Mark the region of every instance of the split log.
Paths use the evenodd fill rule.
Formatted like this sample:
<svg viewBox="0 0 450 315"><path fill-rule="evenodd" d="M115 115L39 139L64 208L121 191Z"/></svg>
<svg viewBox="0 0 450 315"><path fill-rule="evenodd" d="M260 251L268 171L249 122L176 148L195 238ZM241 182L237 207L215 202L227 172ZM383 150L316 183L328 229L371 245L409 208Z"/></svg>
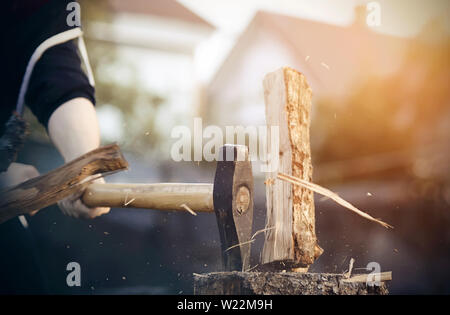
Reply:
<svg viewBox="0 0 450 315"><path fill-rule="evenodd" d="M308 267L323 251L317 244L315 229L315 214L313 192L300 186L276 179L278 172L288 174L308 181L312 181L312 169L309 131L312 93L304 75L290 68L282 68L266 75L263 82L266 111L266 120L268 131L268 143L267 148L269 155L272 148L271 141L279 141L279 160L278 169L271 172L266 173L266 194L267 210L266 225L267 229L261 264L268 264L283 269L303 267ZM279 139L272 138L272 126L278 126L279 134Z"/></svg>
<svg viewBox="0 0 450 315"><path fill-rule="evenodd" d="M350 281L341 274L298 273L294 272L277 273L271 272L216 272L204 274L194 274L194 294L199 295L383 295L388 294L387 284L383 280L391 280L385 276L378 285L370 285L366 283L367 275L360 275L365 281Z"/></svg>
<svg viewBox="0 0 450 315"><path fill-rule="evenodd" d="M91 175L106 173L126 169L128 164L122 155L118 146L114 144L93 150L74 160L48 173L29 180L11 188L0 191L0 224L16 216L24 214L47 207L87 187Z"/></svg>

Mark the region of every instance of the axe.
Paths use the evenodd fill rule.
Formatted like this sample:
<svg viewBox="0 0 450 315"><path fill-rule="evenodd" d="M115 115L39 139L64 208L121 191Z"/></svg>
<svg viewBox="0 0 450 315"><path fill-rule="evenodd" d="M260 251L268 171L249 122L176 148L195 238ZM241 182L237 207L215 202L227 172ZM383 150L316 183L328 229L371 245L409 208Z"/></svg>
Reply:
<svg viewBox="0 0 450 315"><path fill-rule="evenodd" d="M250 261L250 242L253 218L253 179L251 165L249 160L247 147L238 145L226 145L220 148L215 176L213 184L169 183L145 184L94 184L89 182L89 176L96 174L106 174L127 168L128 164L122 155L118 146L113 144L91 151L80 157L46 174L31 179L16 186L0 191L0 224L16 216L42 209L83 189L82 201L90 207L142 208L160 210L174 210L208 212L212 212L216 214L221 243L223 268L227 271L240 270L248 270Z"/></svg>
<svg viewBox="0 0 450 315"><path fill-rule="evenodd" d="M213 184L181 183L127 184L92 184L87 187L82 197L83 202L90 207L139 208L162 210L175 210L184 211L192 209L197 212L214 212L217 220L221 243L222 259L223 266L226 271L240 271L249 269L250 259L250 240L252 231L253 213L253 180L251 164L248 157L248 150L246 146L238 145L224 145L220 150Z"/></svg>

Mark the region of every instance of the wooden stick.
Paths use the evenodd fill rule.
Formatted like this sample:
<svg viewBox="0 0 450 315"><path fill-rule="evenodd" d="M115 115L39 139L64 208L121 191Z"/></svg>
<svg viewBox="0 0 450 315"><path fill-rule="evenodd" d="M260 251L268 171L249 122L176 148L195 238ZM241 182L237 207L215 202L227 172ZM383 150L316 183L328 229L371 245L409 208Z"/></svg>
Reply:
<svg viewBox="0 0 450 315"><path fill-rule="evenodd" d="M349 264L349 268L347 272L345 273L344 274L344 278L348 279L349 277L350 279L353 270L353 266L355 261L354 258L351 258Z"/></svg>
<svg viewBox="0 0 450 315"><path fill-rule="evenodd" d="M0 224L16 216L44 208L57 202L85 188L89 183L89 177L93 175L126 169L128 164L122 155L118 146L115 144L96 149L44 175L32 179L13 187L0 192Z"/></svg>
<svg viewBox="0 0 450 315"><path fill-rule="evenodd" d="M386 272L377 273L365 274L359 274L347 279L342 279L342 281L348 283L369 282L374 282L378 280L381 282L386 281L391 281L392 279L392 273L393 272L390 271Z"/></svg>
<svg viewBox="0 0 450 315"><path fill-rule="evenodd" d="M195 212L185 204L182 204L179 206L183 208L191 214L191 215L196 216L197 216L197 213Z"/></svg>
<svg viewBox="0 0 450 315"><path fill-rule="evenodd" d="M187 212L186 206L196 212L214 212L213 199L213 184L181 183L159 183L157 184L92 184L87 187L82 198L84 203L90 207L108 207L131 208L142 208L160 210L177 210Z"/></svg>
<svg viewBox="0 0 450 315"><path fill-rule="evenodd" d="M312 92L302 74L290 68L283 68L267 75L263 81L266 110L266 119L268 130L268 140L272 141L272 126L279 126L279 144L279 163L278 170L266 174L267 226L272 226L276 228L267 232L262 255L262 264L281 263L283 269L310 266L323 251L317 244L315 229L315 214L313 192L303 187L280 181L275 180L278 172L289 174L310 182L312 178L312 170L309 135L311 103ZM266 147L271 151L271 142Z"/></svg>

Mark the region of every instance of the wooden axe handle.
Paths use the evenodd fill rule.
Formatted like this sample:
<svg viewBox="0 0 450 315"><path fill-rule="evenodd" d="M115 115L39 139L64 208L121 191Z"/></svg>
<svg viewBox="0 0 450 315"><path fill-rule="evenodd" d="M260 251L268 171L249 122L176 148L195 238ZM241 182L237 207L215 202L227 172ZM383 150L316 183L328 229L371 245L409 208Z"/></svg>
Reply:
<svg viewBox="0 0 450 315"><path fill-rule="evenodd" d="M131 208L142 208L160 210L177 210L186 211L186 208L182 206L183 204L196 212L214 212L213 201L213 184L181 183L158 183L156 184L92 184L87 187L82 198L83 202L90 207L108 207Z"/></svg>

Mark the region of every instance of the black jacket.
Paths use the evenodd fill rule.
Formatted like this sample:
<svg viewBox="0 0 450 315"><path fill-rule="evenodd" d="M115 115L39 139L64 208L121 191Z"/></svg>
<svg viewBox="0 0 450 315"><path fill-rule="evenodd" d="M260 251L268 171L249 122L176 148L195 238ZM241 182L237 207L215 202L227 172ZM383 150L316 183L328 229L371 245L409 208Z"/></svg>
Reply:
<svg viewBox="0 0 450 315"><path fill-rule="evenodd" d="M48 38L76 27L67 25L67 16L71 11L67 11L68 0L7 0L6 4L2 3L1 34L1 60L3 67L1 74L3 83L2 83L0 115L0 135L3 134L4 125L16 107L20 89L29 60L38 46ZM46 128L49 117L58 106L72 97L81 96L89 97L94 103L93 88L89 83L87 77L81 69L81 62L77 52L77 48L73 42L67 42L62 45L48 49L35 66L25 96L25 103Z"/></svg>

